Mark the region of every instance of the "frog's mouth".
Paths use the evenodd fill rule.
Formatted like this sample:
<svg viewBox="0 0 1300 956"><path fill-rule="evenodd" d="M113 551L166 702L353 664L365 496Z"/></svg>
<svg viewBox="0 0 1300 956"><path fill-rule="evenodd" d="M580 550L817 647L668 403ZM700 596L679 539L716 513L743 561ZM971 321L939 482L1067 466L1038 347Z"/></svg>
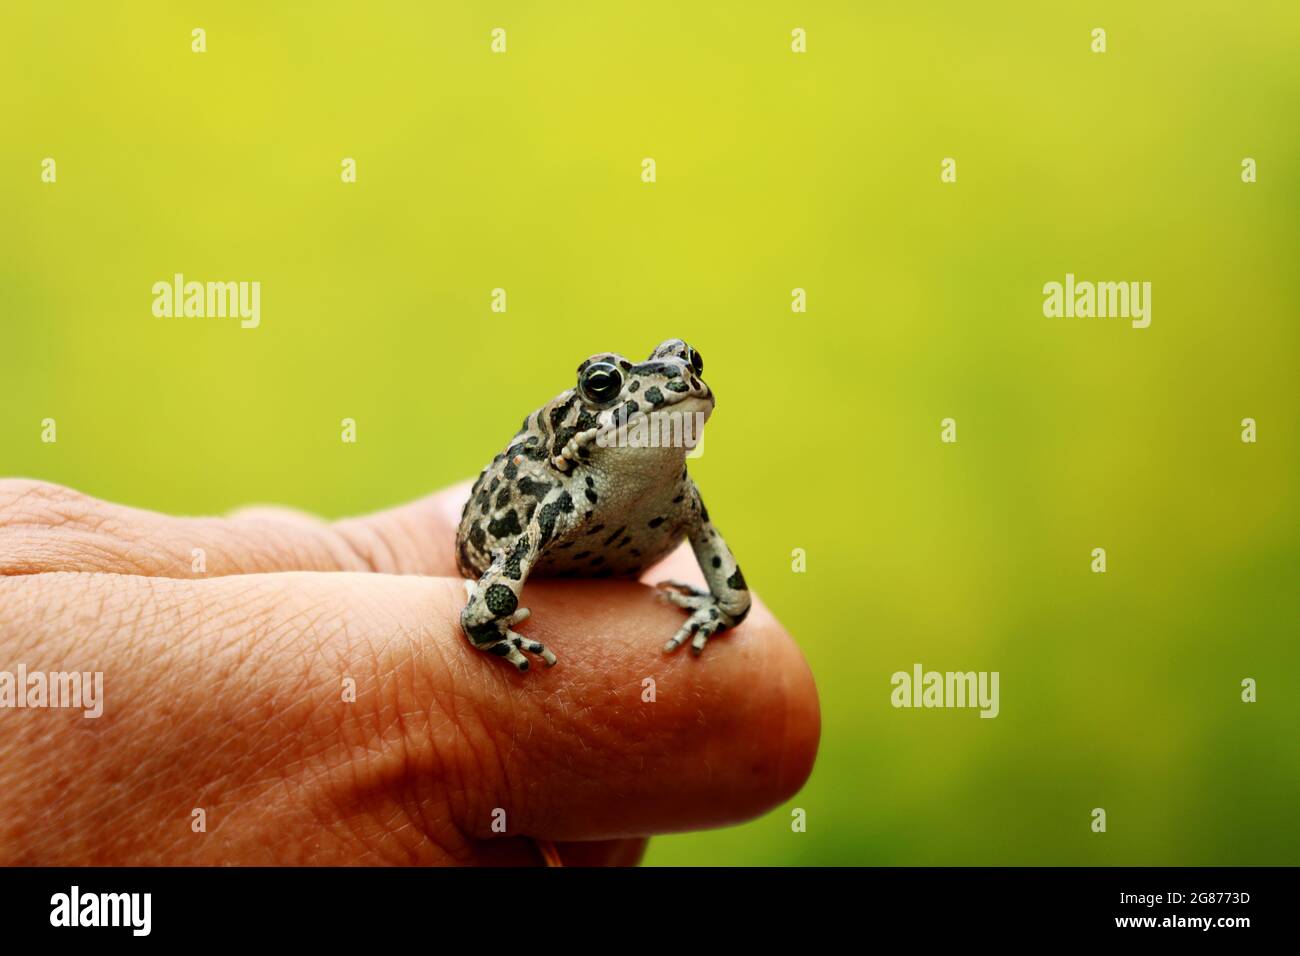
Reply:
<svg viewBox="0 0 1300 956"><path fill-rule="evenodd" d="M651 408L628 411L626 405L604 410L598 415L596 427L577 433L552 460L552 464L566 473L575 463L587 461L600 449L623 449L658 450L677 449L683 456L702 441L703 429L715 406L712 393L706 389L702 394L677 394Z"/></svg>

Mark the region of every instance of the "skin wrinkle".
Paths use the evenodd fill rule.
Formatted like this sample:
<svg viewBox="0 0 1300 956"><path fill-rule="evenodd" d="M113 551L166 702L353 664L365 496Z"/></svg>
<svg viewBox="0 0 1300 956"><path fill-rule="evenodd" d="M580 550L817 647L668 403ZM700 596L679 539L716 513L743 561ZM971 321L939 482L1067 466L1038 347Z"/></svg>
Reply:
<svg viewBox="0 0 1300 956"><path fill-rule="evenodd" d="M247 751L245 762L249 779L256 780L266 774L274 772L278 778L290 778L297 773L306 771L321 757L303 746L296 737L268 737L266 745ZM304 699L303 709L310 711L302 722L309 723L313 712L321 706L309 696Z"/></svg>
<svg viewBox="0 0 1300 956"><path fill-rule="evenodd" d="M467 682L460 666L447 670L450 678L441 692L435 687L431 688L433 706L429 712L443 714L442 724L435 726L431 723L428 728L429 732L425 738L429 743L422 754L436 774L445 781L446 802L453 819L467 819L471 812L464 797L467 789L461 761L454 758L468 749L463 746L462 701L468 699ZM441 649L433 642L434 651L424 648L409 648L413 657L427 653L441 654ZM426 821L426 826L437 826L437 820L430 820L427 812L422 815ZM434 742L449 738L451 746L439 746ZM471 747L468 751L471 759L478 759Z"/></svg>
<svg viewBox="0 0 1300 956"><path fill-rule="evenodd" d="M360 527L351 522L341 522L333 528L332 532L340 541L364 566L368 570L374 573L395 573L399 565L396 554L379 527L372 526Z"/></svg>
<svg viewBox="0 0 1300 956"><path fill-rule="evenodd" d="M508 747L494 747L491 752L496 756L498 775L510 797L506 821L507 833L518 833L512 827L521 816L528 821L535 795L527 791L526 785L522 790L511 784L513 780L529 780L524 753L518 746L518 728L523 712L515 697L510 695L506 704L508 714L505 724L509 729L508 738ZM525 764L520 774L512 775L511 769L516 763L516 754L519 764Z"/></svg>
<svg viewBox="0 0 1300 956"><path fill-rule="evenodd" d="M385 800L377 803L360 799L350 807L337 810L328 825L349 835L354 843L359 844L364 851L363 855L384 862L397 862L391 851L401 847L394 847L393 841L382 821L384 812L392 812L392 807Z"/></svg>
<svg viewBox="0 0 1300 956"><path fill-rule="evenodd" d="M339 804L325 799L307 800L308 793L318 793L328 796L333 786L329 777L341 767L343 772L356 769L346 764L333 766L305 767L302 773L314 773L315 777L309 782L303 780L297 775L284 777L286 792L292 785L297 785L298 791L293 793L294 803L305 807L317 824L321 831L337 839L341 847L347 846L340 832L347 829L345 822L345 808Z"/></svg>
<svg viewBox="0 0 1300 956"><path fill-rule="evenodd" d="M380 760L388 754L393 765L390 774L394 779L405 780L412 776L412 764L407 743L409 730L401 712L396 710L393 732L382 737L378 743L378 747L370 749L367 755L370 764ZM408 825L412 822L407 800L394 801L391 813L406 817ZM417 862L417 848L404 844L398 832L394 832L394 841L406 850L409 862ZM398 685L403 676L399 669L394 669L389 679ZM361 791L361 786L354 786L354 791Z"/></svg>
<svg viewBox="0 0 1300 956"><path fill-rule="evenodd" d="M20 480L17 488L10 488L10 482L6 481L0 497L11 499L2 512L13 521L5 521L20 527L37 527L42 530L57 529L76 519L84 509L84 499L69 489L43 483ZM30 512L23 506L35 506ZM23 516L29 516L31 520L23 521Z"/></svg>
<svg viewBox="0 0 1300 956"><path fill-rule="evenodd" d="M349 819L354 815L356 806L366 806L371 795L382 794L394 789L394 782L409 780L414 774L409 748L413 730L405 724L403 712L397 710L394 717L400 732L364 746L364 756L358 758L354 750L353 759L344 765L349 771L342 786L331 787L330 791L339 812ZM380 674L376 683L395 682L403 686L409 682L412 669L403 667L400 660L393 663L387 674ZM440 829L423 822L421 829L425 834L436 834ZM386 656L373 650L370 658L386 662ZM408 818L414 819L419 815L408 807L403 811ZM405 644L410 647L411 643L408 639ZM359 694L358 703L363 699Z"/></svg>
<svg viewBox="0 0 1300 956"><path fill-rule="evenodd" d="M140 778L138 773L137 778L138 783L147 789L151 787L153 782L151 778L147 776ZM202 721L203 714L197 714L192 718L197 721ZM168 768L159 768L160 772L167 772ZM288 739L292 740L294 735L287 735ZM226 781L227 787L231 781ZM236 746L236 751L239 751Z"/></svg>
<svg viewBox="0 0 1300 956"><path fill-rule="evenodd" d="M323 523L304 536L304 525L257 515L233 519L171 518L103 502L59 486L9 480L0 482L0 555L5 555L0 573L38 573L42 570L82 568L87 564L100 571L191 578L192 547L204 547L208 561L206 577L267 571L289 563L311 570L370 570L370 564L339 534ZM241 545L254 544L252 560L239 560ZM30 503L26 511L14 511L24 500Z"/></svg>
<svg viewBox="0 0 1300 956"><path fill-rule="evenodd" d="M460 819L469 835L479 838L492 838L490 813L502 802L486 794L478 799L463 800L464 796L479 793L475 786L489 780L483 750L490 746L490 739L474 707L461 709L460 705L468 697L457 697L457 709L452 717L453 745L455 752L465 755L462 760L452 762L453 766L464 771L457 781L456 795L462 798Z"/></svg>
<svg viewBox="0 0 1300 956"><path fill-rule="evenodd" d="M43 537L65 529L71 531L69 535L54 538L61 541L67 538L87 549L99 548L94 536L105 535L105 528L110 526L110 516L105 513L96 513L90 504L91 499L57 486L43 486L24 483L25 487L19 489L12 508L3 509L4 520L0 522L0 529L12 528L39 532ZM43 510L38 506L30 521L21 520L23 513L19 506L44 502L46 506ZM13 499L14 492L0 492L0 499ZM23 541L23 535L18 535L19 542ZM115 538L110 532L107 537Z"/></svg>
<svg viewBox="0 0 1300 956"><path fill-rule="evenodd" d="M275 509L256 509L229 519L171 518L103 502L59 486L9 480L0 486L23 486L16 491L0 488L0 502L24 498L56 502L57 515L37 513L33 522L21 522L14 513L0 511L0 528L31 527L45 540L76 545L69 557L59 550L42 552L42 542L20 537L21 548L44 555L43 566L48 571L52 562L73 567L90 555L97 557L99 570L151 573L184 578L192 576L190 548L203 545L208 557L207 577L271 570L286 564L312 570L421 571L420 562L405 556L414 551L408 533L393 533L393 521L349 519L332 526ZM162 546L166 560L125 562L124 553L138 543L149 557ZM43 563L29 561L16 568L12 560L4 564L3 572L30 572ZM69 523L80 533L69 537L50 533ZM253 545L254 561L239 561L241 546ZM425 509L406 505L412 513ZM361 541L370 541L370 548L362 548ZM104 536L103 531L111 526L113 533Z"/></svg>
<svg viewBox="0 0 1300 956"><path fill-rule="evenodd" d="M371 569L380 573L440 575L454 567L451 542L459 516L459 504L452 510L443 509L426 499L399 506L389 511L363 518L348 518L337 521L329 528L362 559L371 562ZM361 541L380 541L390 564L374 561L375 548L362 548ZM442 563L432 559L431 550L443 559ZM459 485L467 495L470 482ZM440 547L433 542L446 542Z"/></svg>
<svg viewBox="0 0 1300 956"><path fill-rule="evenodd" d="M386 680L384 673L376 671L368 685L364 679L358 681L356 703L344 704L338 692L331 692L338 701L339 715L336 725L339 753L343 759L329 762L340 769L341 782L333 780L333 773L322 773L320 781L323 785L321 798L334 808L336 816L345 819L350 811L349 802L343 795L361 792L365 778L375 773L374 756L386 749L382 719L378 705L379 692ZM357 652L357 643L369 638L344 624L341 633L344 646L338 660L383 660L372 652L368 655ZM354 665L336 667L338 674L356 677ZM376 706L369 707L373 700Z"/></svg>
<svg viewBox="0 0 1300 956"><path fill-rule="evenodd" d="M395 772L400 777L405 771L406 757L401 752L404 736L399 733L363 745L364 756L358 757L355 751L352 759L341 766L350 773L350 779L345 775L345 784L337 790L334 801L337 812L350 819L352 805L365 805L365 800L355 801L351 795L364 794L369 788L364 782L367 777L376 778L381 782L373 790L383 793L383 765L384 755L391 753L394 739L400 755ZM338 793L350 795L348 799L339 799ZM359 695L358 704L363 699Z"/></svg>
<svg viewBox="0 0 1300 956"><path fill-rule="evenodd" d="M117 787L109 786L106 790L110 795L94 815L104 832L113 833L117 820L125 817L131 811L132 795L132 785L143 781L138 773L134 778ZM59 838L72 842L77 839L78 830L65 829L62 833L56 828L53 833L58 843ZM145 779L143 783L147 787L149 782Z"/></svg>
<svg viewBox="0 0 1300 956"><path fill-rule="evenodd" d="M329 792L336 797L336 818L351 825L379 807L402 812L408 820L413 822L412 815L404 809L405 800L400 789L393 786L393 780L405 781L400 765L388 766L383 759L383 752L371 752L365 759L365 776L357 786L339 788L329 787ZM462 840L448 824L449 818L444 816L438 827L420 827L423 838L435 845L454 845Z"/></svg>
<svg viewBox="0 0 1300 956"><path fill-rule="evenodd" d="M435 641L418 648L419 652L438 656L444 665L444 672L448 677L445 689L441 691L426 678L427 687L417 684L417 689L423 692L416 699L428 699L434 702L427 712L429 722L427 739L438 739L448 733L455 733L457 728L448 702L456 702L463 694L460 668L446 666L446 656ZM445 781L445 804L436 805L430 801L420 802L419 817L426 833L436 832L442 821L448 819L463 819L466 811L463 800L457 808L456 799L463 786L458 777L458 766L441 747L429 747L429 765L431 778ZM466 852L467 843L458 849L461 858ZM416 671L428 675L429 671ZM441 715L441 724L436 720Z"/></svg>
<svg viewBox="0 0 1300 956"><path fill-rule="evenodd" d="M408 780L415 776L415 769L410 750L410 729L401 708L396 708L395 713L395 745L398 751L399 771L402 778ZM392 833L399 846L405 845L401 835L413 827L418 816L418 801L414 801L415 807L411 806L412 801L408 799L402 801L394 807L394 813L400 811L405 818L405 825ZM407 844L408 862L418 863L418 847ZM401 668L394 670L394 680L400 683L403 677ZM372 654L377 651L372 642L371 646Z"/></svg>
<svg viewBox="0 0 1300 956"><path fill-rule="evenodd" d="M227 800L232 799L241 791L251 788L247 781L247 773L240 774L232 772L224 779L215 780L208 784L207 790L221 792ZM234 670L220 672L216 679L215 694L208 697L221 697L227 684L232 684L238 692L238 672ZM181 711L181 730L189 724L199 724L200 727L207 723L208 715L202 708L191 712ZM231 746L230 742L223 740L210 752L214 754L227 753L241 753L237 745ZM136 786L145 792L152 791L153 777L136 778ZM163 763L156 769L158 777L168 777L172 771L172 767ZM216 800L206 805L209 810L209 818L215 808ZM235 770L244 769L236 762ZM209 829L210 835L214 829Z"/></svg>

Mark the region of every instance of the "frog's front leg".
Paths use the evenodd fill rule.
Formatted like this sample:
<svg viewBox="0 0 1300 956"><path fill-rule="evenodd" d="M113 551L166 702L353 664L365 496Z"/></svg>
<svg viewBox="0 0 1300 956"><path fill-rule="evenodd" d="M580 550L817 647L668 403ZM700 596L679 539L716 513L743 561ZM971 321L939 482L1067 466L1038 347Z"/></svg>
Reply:
<svg viewBox="0 0 1300 956"><path fill-rule="evenodd" d="M711 636L741 623L750 611L751 600L743 575L730 550L712 523L696 490L697 520L689 535L691 545L708 584L707 591L677 581L666 581L659 584L663 598L687 610L689 614L687 621L664 646L665 653L673 652L693 634L692 653L699 656Z"/></svg>
<svg viewBox="0 0 1300 956"><path fill-rule="evenodd" d="M556 492L548 496L535 511L527 526L514 542L497 553L492 563L476 583L467 580L465 584L469 600L461 615L462 629L472 644L481 650L504 657L520 671L528 671L530 664L523 651L539 655L548 667L556 664L557 656L542 644L517 633L511 627L529 618L529 609L517 607L528 573L559 527L567 523L574 510L572 499L567 492Z"/></svg>

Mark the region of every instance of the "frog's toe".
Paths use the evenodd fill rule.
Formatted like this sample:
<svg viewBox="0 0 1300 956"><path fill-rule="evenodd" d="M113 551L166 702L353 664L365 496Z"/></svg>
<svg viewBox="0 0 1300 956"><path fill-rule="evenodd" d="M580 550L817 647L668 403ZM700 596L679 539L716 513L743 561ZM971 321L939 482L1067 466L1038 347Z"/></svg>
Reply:
<svg viewBox="0 0 1300 956"><path fill-rule="evenodd" d="M663 646L664 653L672 653L683 643L689 638L694 629L694 625L689 621Z"/></svg>
<svg viewBox="0 0 1300 956"><path fill-rule="evenodd" d="M661 587L657 594L660 600L692 611L711 606L714 599L706 592L699 592L685 593L673 590L669 590Z"/></svg>
<svg viewBox="0 0 1300 956"><path fill-rule="evenodd" d="M509 639L503 639L495 643L487 646L483 649L488 653L504 658L521 672L529 671L530 665L528 660Z"/></svg>
<svg viewBox="0 0 1300 956"><path fill-rule="evenodd" d="M547 667L555 666L558 657L543 644L510 631L510 640L514 648L523 650L541 657Z"/></svg>
<svg viewBox="0 0 1300 956"><path fill-rule="evenodd" d="M673 604L677 606L694 610L694 606L690 603L693 599L692 596L684 595L674 591L660 590L657 595L662 602Z"/></svg>
<svg viewBox="0 0 1300 956"><path fill-rule="evenodd" d="M659 594L665 599L678 603L675 598L683 595L687 596L700 597L709 595L708 591L687 583L674 580L667 580L656 583L659 590ZM683 604L679 606L690 606Z"/></svg>
<svg viewBox="0 0 1300 956"><path fill-rule="evenodd" d="M716 610L709 607L700 607L692 612L685 623L664 646L664 653L672 653L694 635L692 642L692 653L697 656L701 653L709 637L718 630Z"/></svg>
<svg viewBox="0 0 1300 956"><path fill-rule="evenodd" d="M714 625L710 624L702 625L696 633L692 643L692 654L697 657L702 653L707 642L714 632Z"/></svg>
<svg viewBox="0 0 1300 956"><path fill-rule="evenodd" d="M524 652L540 656L547 667L554 666L557 661L557 656L543 644L511 630L507 629L504 637L481 648L489 653L504 658L521 672L530 670L530 662Z"/></svg>

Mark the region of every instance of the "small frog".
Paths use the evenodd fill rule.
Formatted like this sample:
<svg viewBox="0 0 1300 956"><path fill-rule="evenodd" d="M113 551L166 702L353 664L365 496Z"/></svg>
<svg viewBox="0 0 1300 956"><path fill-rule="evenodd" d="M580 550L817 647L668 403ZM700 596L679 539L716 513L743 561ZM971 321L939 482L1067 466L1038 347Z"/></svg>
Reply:
<svg viewBox="0 0 1300 956"><path fill-rule="evenodd" d="M702 379L703 357L679 338L660 343L645 362L634 363L614 353L595 354L577 367L577 384L525 418L522 428L476 479L455 538L458 565L465 581L470 600L460 616L463 630L474 647L505 658L522 672L529 669L528 652L552 667L557 656L545 646L511 630L530 615L518 599L529 574L563 577L636 577L688 537L708 584L708 591L675 581L660 582L662 598L687 610L687 620L663 648L671 653L688 640L697 656L712 635L742 623L751 601L742 572L714 525L686 468L685 455L700 440L699 429L715 408L714 394Z"/></svg>

